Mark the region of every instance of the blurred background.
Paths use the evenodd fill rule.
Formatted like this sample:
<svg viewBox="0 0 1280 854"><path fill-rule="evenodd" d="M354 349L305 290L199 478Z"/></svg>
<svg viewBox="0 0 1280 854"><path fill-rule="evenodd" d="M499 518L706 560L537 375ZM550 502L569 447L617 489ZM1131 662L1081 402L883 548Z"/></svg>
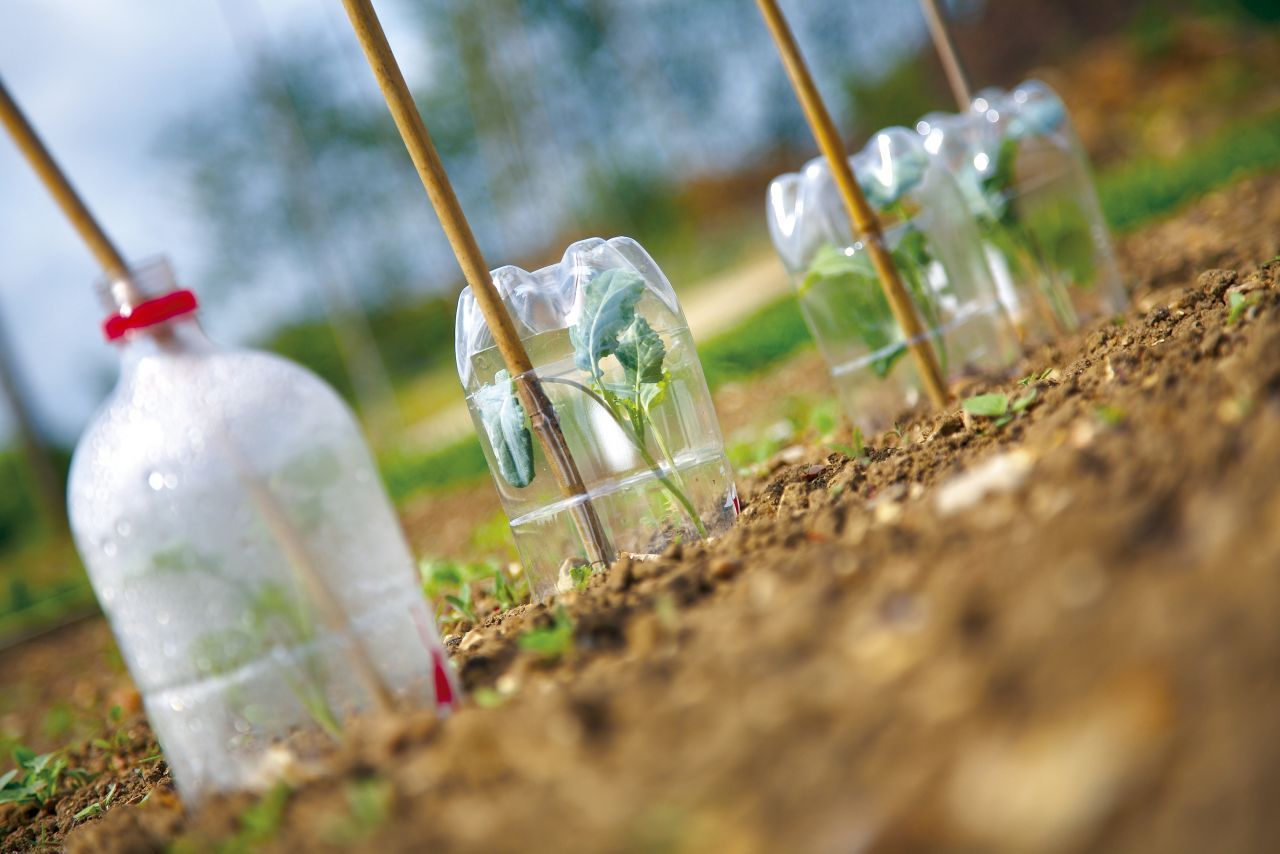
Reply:
<svg viewBox="0 0 1280 854"><path fill-rule="evenodd" d="M505 554L505 535L461 398L452 357L453 310L460 276L339 4L283 0L208 0L179 4L88 4L65 0L11 0L0 36L0 74L126 255L167 254L204 303L204 325L217 340L268 348L306 364L338 388L360 414L417 547L425 554ZM768 179L815 156L814 147L753 3L738 0L380 0L378 10L491 265L544 266L578 238L627 234L647 246L682 296L713 388L767 373L808 343L764 227L763 198ZM1060 89L1098 172L1104 209L1116 230L1132 229L1240 176L1280 168L1280 0L962 0L949 4L974 84L1007 86L1036 75ZM97 269L11 145L2 141L0 156L0 646L93 610L92 597L64 532L62 483L74 439L114 382L115 356L98 332L105 311L94 294ZM916 2L900 0L789 0L783 4L853 151L877 129L953 106ZM459 518L455 532L415 533L413 521ZM761 439L744 421L740 460L750 462Z"/></svg>

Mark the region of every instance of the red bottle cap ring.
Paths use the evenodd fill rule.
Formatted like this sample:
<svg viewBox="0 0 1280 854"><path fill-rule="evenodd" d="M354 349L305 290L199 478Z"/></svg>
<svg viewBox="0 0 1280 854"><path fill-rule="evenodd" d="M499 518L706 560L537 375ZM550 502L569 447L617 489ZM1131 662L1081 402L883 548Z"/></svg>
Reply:
<svg viewBox="0 0 1280 854"><path fill-rule="evenodd" d="M184 289L175 291L145 301L132 308L128 314L118 313L108 318L103 325L103 331L108 341L117 341L131 331L143 329L195 312L199 306L194 292Z"/></svg>

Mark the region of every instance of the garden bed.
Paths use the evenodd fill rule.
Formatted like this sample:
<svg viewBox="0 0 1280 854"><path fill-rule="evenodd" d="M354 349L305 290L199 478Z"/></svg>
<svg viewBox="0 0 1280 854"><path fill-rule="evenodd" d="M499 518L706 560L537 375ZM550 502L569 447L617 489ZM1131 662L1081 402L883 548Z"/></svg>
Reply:
<svg viewBox="0 0 1280 854"><path fill-rule="evenodd" d="M658 561L624 562L553 603L492 614L450 641L471 702L446 723L415 717L366 723L323 779L297 766L294 789L216 802L184 821L120 675L105 668L36 683L105 638L99 623L84 624L7 655L0 676L30 698L16 725L64 691L80 691L101 712L99 742L67 757L87 774L44 808L0 807L5 849L65 840L73 851L146 850L179 841L197 851L216 840L297 850L326 845L374 850L1085 850L1245 850L1262 848L1280 829L1272 804L1280 791L1280 624L1274 611L1280 599L1280 488L1280 261L1262 264L1280 249L1280 178L1272 176L1212 196L1177 218L1131 237L1120 248L1128 273L1143 282L1131 313L1029 357L1015 379L965 390L1005 395L1011 418L955 412L910 417L858 450L853 439L788 446L740 483L748 500L742 522L717 543L672 548ZM771 378L724 390L730 423L762 424L769 394L794 390ZM813 355L783 370L822 376Z"/></svg>

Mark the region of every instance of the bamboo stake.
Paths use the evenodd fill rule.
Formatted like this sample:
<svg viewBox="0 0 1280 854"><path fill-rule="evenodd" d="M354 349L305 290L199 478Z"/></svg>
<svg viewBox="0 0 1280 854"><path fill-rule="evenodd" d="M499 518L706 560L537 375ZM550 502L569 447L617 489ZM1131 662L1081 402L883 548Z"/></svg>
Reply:
<svg viewBox="0 0 1280 854"><path fill-rule="evenodd" d="M903 333L929 398L935 407L943 408L950 398L936 355L928 339L928 334L902 282L897 269L885 244L881 224L861 191L845 153L843 142L799 49L792 32L775 0L757 0L811 129L829 165L848 214L871 259L894 317Z"/></svg>
<svg viewBox="0 0 1280 854"><path fill-rule="evenodd" d="M0 119L21 151L105 272L112 284L111 295L123 311L143 301L144 297L133 282L125 260L83 201L0 79Z"/></svg>
<svg viewBox="0 0 1280 854"><path fill-rule="evenodd" d="M920 0L934 45L938 53L950 86L961 113L968 112L972 100L972 91L967 72L958 52L944 11L939 0Z"/></svg>
<svg viewBox="0 0 1280 854"><path fill-rule="evenodd" d="M592 564L600 567L611 563L616 554L568 448L551 403L533 371L533 366L489 274L487 265L422 118L419 113L370 0L342 0L349 19L465 277L493 335L507 369L516 382L517 390L564 497L575 500L571 512Z"/></svg>

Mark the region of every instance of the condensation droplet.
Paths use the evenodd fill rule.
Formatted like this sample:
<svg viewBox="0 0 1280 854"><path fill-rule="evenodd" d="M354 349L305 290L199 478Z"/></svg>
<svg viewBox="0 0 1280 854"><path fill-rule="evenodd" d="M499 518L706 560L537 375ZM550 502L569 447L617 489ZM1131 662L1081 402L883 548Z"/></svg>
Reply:
<svg viewBox="0 0 1280 854"><path fill-rule="evenodd" d="M163 483L166 488L175 489L178 483L178 478L176 474L171 473L164 475Z"/></svg>
<svg viewBox="0 0 1280 854"><path fill-rule="evenodd" d="M237 718L234 723L234 727L237 732L242 734L250 732L252 728L249 722L243 719Z"/></svg>
<svg viewBox="0 0 1280 854"><path fill-rule="evenodd" d="M157 471L154 471L148 474L147 481L148 485L154 490L158 491L164 488L164 482L165 480L163 474Z"/></svg>
<svg viewBox="0 0 1280 854"><path fill-rule="evenodd" d="M170 708L174 711L180 712L185 710L186 706L182 699L176 697L170 700Z"/></svg>
<svg viewBox="0 0 1280 854"><path fill-rule="evenodd" d="M157 613L156 618L157 623L161 625L168 625L170 621L170 616L168 612L162 612Z"/></svg>
<svg viewBox="0 0 1280 854"><path fill-rule="evenodd" d="M124 520L119 520L115 526L117 534L121 537L128 537L130 534L132 529L130 523Z"/></svg>
<svg viewBox="0 0 1280 854"><path fill-rule="evenodd" d="M115 542L107 539L102 545L102 551L105 556L109 557L113 557L117 554L118 548Z"/></svg>
<svg viewBox="0 0 1280 854"><path fill-rule="evenodd" d="M167 658L173 658L177 656L177 645L171 642L165 642L162 647L163 653Z"/></svg>

